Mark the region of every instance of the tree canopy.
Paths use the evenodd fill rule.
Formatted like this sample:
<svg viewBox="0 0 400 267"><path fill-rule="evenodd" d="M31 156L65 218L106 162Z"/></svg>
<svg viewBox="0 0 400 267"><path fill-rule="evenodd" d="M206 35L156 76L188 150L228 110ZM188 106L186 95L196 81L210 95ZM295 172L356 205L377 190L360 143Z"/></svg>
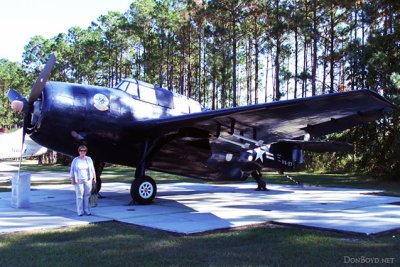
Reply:
<svg viewBox="0 0 400 267"><path fill-rule="evenodd" d="M395 103L399 105L400 71L400 2L387 0L352 0L348 1L284 0L135 0L125 13L111 12L100 16L85 29L74 27L49 39L33 35L23 52L21 65L2 59L0 63L0 110L3 127L14 127L20 120L8 109L7 91L11 86L26 95L36 76L51 53L57 52L58 61L50 79L107 86L113 86L125 77L133 77L191 97L206 107L213 109L315 95L362 88L367 88L377 91ZM358 162L357 167L380 174L395 173L400 174L398 123L399 112L394 112L391 116L364 127L360 127L347 131L344 139L356 142Z"/></svg>

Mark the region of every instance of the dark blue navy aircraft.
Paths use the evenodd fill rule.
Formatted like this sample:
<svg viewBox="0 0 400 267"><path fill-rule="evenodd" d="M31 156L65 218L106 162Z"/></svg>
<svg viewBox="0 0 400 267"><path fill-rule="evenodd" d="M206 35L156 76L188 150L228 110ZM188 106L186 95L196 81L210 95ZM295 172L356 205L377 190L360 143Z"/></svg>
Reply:
<svg viewBox="0 0 400 267"><path fill-rule="evenodd" d="M343 151L352 147L346 143L315 141L315 138L378 119L395 107L378 94L368 90L361 90L297 99L217 110L206 110L197 102L185 96L133 79L124 79L114 88L57 82L47 82L56 58L52 55L33 86L29 98L25 99L17 92L11 88L8 95L14 111L22 111L24 115L23 130L35 141L41 145L64 154L75 155L79 144L86 143L89 148L90 155L95 161L99 190L101 185L100 175L106 162L136 167L135 175L130 192L134 201L141 204L151 203L156 195L157 189L155 181L145 173L147 169L209 180L244 180L251 176L257 181L259 190L266 190L266 183L261 178L262 172L266 170L291 171L300 169L303 164L303 151L307 150L316 152L331 151Z"/></svg>

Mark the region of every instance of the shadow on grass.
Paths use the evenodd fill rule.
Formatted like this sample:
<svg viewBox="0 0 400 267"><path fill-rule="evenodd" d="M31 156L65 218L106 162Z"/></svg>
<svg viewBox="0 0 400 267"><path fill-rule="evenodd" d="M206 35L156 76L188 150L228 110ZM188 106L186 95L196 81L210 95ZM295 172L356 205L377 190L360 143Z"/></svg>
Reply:
<svg viewBox="0 0 400 267"><path fill-rule="evenodd" d="M212 233L204 235L188 236L175 236L156 231L142 229L115 222L110 222L85 226L0 236L2 243L0 254L0 266L74 266L78 265L103 266L254 266L342 266L347 256L353 259L362 257L367 258L393 259L396 264L399 260L398 255L400 239L391 237L351 237L339 234L314 231L305 229L289 228L284 228L276 226Z"/></svg>

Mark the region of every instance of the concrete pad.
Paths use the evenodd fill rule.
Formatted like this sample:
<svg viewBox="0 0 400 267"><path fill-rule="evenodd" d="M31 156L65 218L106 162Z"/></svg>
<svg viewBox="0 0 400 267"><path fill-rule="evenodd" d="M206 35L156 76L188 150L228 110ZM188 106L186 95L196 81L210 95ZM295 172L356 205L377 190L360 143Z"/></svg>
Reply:
<svg viewBox="0 0 400 267"><path fill-rule="evenodd" d="M84 224L114 220L126 223L182 234L188 234L264 223L269 222L296 225L341 231L369 234L374 234L400 228L400 198L372 195L373 190L277 185L268 185L270 191L255 191L256 183L217 184L175 183L158 185L158 195L152 205L130 205L130 184L122 183L103 183L101 195L105 197L99 200L99 205L92 209L92 216L77 217L75 209L75 193L71 184L53 185L32 186L29 208L17 209L10 207L11 192L0 193L0 233L6 233ZM44 177L64 177L58 173L44 173Z"/></svg>

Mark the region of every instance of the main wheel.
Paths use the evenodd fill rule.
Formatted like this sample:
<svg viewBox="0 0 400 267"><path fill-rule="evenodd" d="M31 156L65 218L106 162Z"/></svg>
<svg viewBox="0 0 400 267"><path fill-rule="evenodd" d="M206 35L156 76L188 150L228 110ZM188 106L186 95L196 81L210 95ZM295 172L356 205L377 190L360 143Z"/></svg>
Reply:
<svg viewBox="0 0 400 267"><path fill-rule="evenodd" d="M157 187L155 182L152 178L148 176L143 176L145 177L136 178L132 183L130 192L133 200L137 203L140 204L148 204L152 202L156 195L157 191Z"/></svg>

